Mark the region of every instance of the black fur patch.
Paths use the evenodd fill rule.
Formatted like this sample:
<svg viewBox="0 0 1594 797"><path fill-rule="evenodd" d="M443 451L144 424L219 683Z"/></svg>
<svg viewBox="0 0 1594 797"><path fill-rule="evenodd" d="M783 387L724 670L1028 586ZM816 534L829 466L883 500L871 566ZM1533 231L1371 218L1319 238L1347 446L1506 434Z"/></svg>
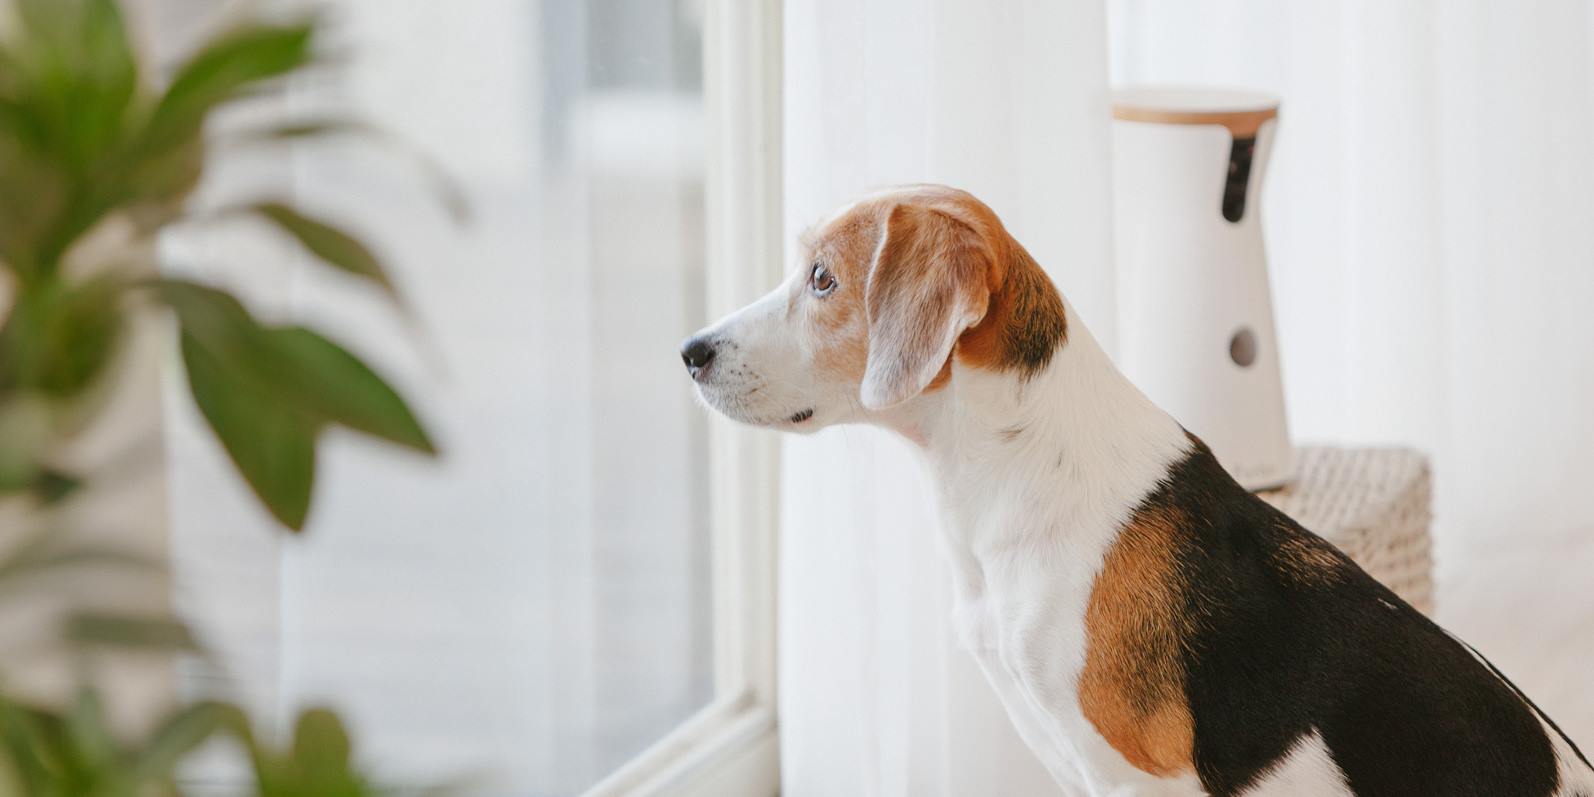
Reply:
<svg viewBox="0 0 1594 797"><path fill-rule="evenodd" d="M1546 714L1518 687L1511 681L1491 662L1469 644L1456 638L1462 644L1487 666L1495 675L1515 692L1519 698L1525 702L1545 724L1549 726L1566 744L1577 758L1587 767L1594 771L1594 766L1582 751L1560 727L1557 723ZM1580 792L1572 797L1589 797L1589 795Z"/></svg>
<svg viewBox="0 0 1594 797"><path fill-rule="evenodd" d="M1256 782L1305 735L1316 728L1357 795L1470 795L1546 797L1558 786L1553 747L1529 704L1447 633L1364 572L1345 555L1239 485L1225 472L1204 444L1192 437L1196 449L1144 503L1173 508L1192 521L1173 555L1187 587L1187 610L1196 623L1183 651L1187 695L1194 724L1194 763L1202 785L1216 797L1237 794Z"/></svg>
<svg viewBox="0 0 1594 797"><path fill-rule="evenodd" d="M1011 294L1010 319L1000 332L1004 365L1019 371L1023 378L1028 379L1045 368L1054 353L1066 340L1066 316L1061 298L1051 280L1027 254L1018 255L1024 266L1012 268L1008 275L1006 290Z"/></svg>

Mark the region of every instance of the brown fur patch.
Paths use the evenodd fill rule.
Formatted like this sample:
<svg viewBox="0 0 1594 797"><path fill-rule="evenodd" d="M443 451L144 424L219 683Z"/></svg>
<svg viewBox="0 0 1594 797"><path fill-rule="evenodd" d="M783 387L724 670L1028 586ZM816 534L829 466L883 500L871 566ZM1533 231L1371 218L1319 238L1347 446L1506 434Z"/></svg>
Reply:
<svg viewBox="0 0 1594 797"><path fill-rule="evenodd" d="M843 217L816 233L805 237L804 245L807 258L802 268L811 270L815 263L823 264L838 280L838 288L821 302L807 299L808 287L806 282L801 283L790 301L805 308L806 320L811 329L810 339L816 341L815 367L837 381L854 381L862 379L868 354L864 301L868 270L880 232L879 226L870 214L854 212Z"/></svg>
<svg viewBox="0 0 1594 797"><path fill-rule="evenodd" d="M1287 528L1277 528L1277 547L1271 558L1278 570L1301 584L1319 586L1332 584L1343 579L1346 574L1346 566L1337 552L1331 549L1327 543L1319 539L1299 534Z"/></svg>
<svg viewBox="0 0 1594 797"><path fill-rule="evenodd" d="M933 206L904 202L891 207L886 214L884 240L869 276L866 306L869 322L869 362L866 379L878 384L885 395L901 400L923 391L943 369L956 340L951 337L961 325L985 316L989 298L987 281L992 255L979 232L954 214Z"/></svg>
<svg viewBox="0 0 1594 797"><path fill-rule="evenodd" d="M918 186L910 201L935 208L965 225L983 241L982 249L989 254L985 284L990 296L984 318L960 338L954 354L961 361L976 367L1018 370L1026 378L1043 369L1057 349L1066 342L1066 315L1060 294L1049 277L1023 246L1006 231L999 218L989 207L967 192L942 186Z"/></svg>
<svg viewBox="0 0 1594 797"><path fill-rule="evenodd" d="M948 357L942 368L926 387L924 392L929 393L940 389L946 386L950 381L952 373L952 358Z"/></svg>
<svg viewBox="0 0 1594 797"><path fill-rule="evenodd" d="M1087 656L1078 684L1081 709L1103 737L1136 768L1161 777L1193 770L1194 724L1185 692L1186 677L1180 652L1190 632L1185 609L1185 587L1174 558L1179 524L1186 521L1178 511L1163 506L1139 509L1109 550L1093 588L1086 614Z"/></svg>
<svg viewBox="0 0 1594 797"><path fill-rule="evenodd" d="M818 347L814 364L834 379L862 379L870 346L855 322L881 310L864 304L899 292L921 308L923 328L909 326L914 337L934 328L927 319L957 303L986 307L980 322L960 336L953 353L924 390L930 393L950 383L952 357L976 367L1017 370L1026 377L1042 369L1066 339L1066 321L1062 299L1044 271L1006 231L992 210L967 192L941 186L912 186L860 202L819 229L803 235L804 270L820 261L838 278L841 287L823 302L802 301L806 287L799 284L790 300L793 308L802 307ZM897 224L883 257L889 272L877 278L875 300L864 297L877 247L895 218ZM933 290L946 285L956 286L954 291Z"/></svg>
<svg viewBox="0 0 1594 797"><path fill-rule="evenodd" d="M957 354L962 361L978 367L1015 369L1027 378L1045 367L1052 355L1066 340L1066 317L1061 297L1048 276L1018 243L1009 238L1005 243L1007 251L1001 276L993 293L989 311L981 323L967 331L960 339Z"/></svg>

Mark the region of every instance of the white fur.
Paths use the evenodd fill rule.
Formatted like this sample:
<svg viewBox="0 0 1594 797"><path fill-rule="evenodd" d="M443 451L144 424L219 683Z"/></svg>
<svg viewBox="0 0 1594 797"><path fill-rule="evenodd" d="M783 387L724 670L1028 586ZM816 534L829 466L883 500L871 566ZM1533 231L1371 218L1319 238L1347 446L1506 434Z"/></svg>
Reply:
<svg viewBox="0 0 1594 797"><path fill-rule="evenodd" d="M806 272L794 273L787 283L694 336L713 340L718 350L713 364L698 380L698 391L703 400L719 412L744 423L792 431L815 430L831 423L853 421L858 403L858 385L824 381L813 366L816 345L796 333L795 314L808 311L801 301L793 304L791 280L806 279ZM815 415L803 422L792 422L793 415L811 409Z"/></svg>
<svg viewBox="0 0 1594 797"><path fill-rule="evenodd" d="M959 635L979 662L1024 738L1059 782L1081 784L1090 794L1201 794L1194 775L1164 780L1137 770L1102 738L1077 704L1077 683L1085 655L1084 613L1096 575L1121 525L1190 447L1182 428L1121 376L1070 307L1067 311L1068 340L1044 370L1023 382L1013 372L975 369L956 364L949 387L873 419L919 441L938 484L947 521L945 547L953 563Z"/></svg>
<svg viewBox="0 0 1594 797"><path fill-rule="evenodd" d="M1568 744L1563 736L1539 717L1554 750L1557 762L1559 785L1553 797L1578 797L1578 795L1594 795L1594 770L1584 764Z"/></svg>
<svg viewBox="0 0 1594 797"><path fill-rule="evenodd" d="M1354 797L1342 771L1334 761L1320 734L1314 729L1310 734L1303 736L1283 758L1259 778L1256 784L1244 792L1245 797Z"/></svg>

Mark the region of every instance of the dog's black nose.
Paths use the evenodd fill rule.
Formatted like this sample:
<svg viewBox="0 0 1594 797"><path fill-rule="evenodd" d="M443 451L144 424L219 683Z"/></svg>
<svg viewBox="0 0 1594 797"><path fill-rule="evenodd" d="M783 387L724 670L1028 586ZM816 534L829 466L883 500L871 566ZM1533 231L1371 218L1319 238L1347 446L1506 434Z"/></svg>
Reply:
<svg viewBox="0 0 1594 797"><path fill-rule="evenodd" d="M695 337L686 341L681 351L682 359L689 371L694 374L711 363L715 355L715 347L703 337Z"/></svg>

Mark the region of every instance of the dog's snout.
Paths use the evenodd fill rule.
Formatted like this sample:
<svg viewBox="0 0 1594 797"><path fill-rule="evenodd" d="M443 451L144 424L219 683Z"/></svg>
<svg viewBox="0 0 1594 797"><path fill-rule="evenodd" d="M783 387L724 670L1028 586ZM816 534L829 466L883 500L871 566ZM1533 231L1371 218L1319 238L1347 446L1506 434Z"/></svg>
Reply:
<svg viewBox="0 0 1594 797"><path fill-rule="evenodd" d="M709 365L714 358L716 351L715 346L703 336L688 339L683 345L681 352L682 359L688 370L694 376L701 370Z"/></svg>

